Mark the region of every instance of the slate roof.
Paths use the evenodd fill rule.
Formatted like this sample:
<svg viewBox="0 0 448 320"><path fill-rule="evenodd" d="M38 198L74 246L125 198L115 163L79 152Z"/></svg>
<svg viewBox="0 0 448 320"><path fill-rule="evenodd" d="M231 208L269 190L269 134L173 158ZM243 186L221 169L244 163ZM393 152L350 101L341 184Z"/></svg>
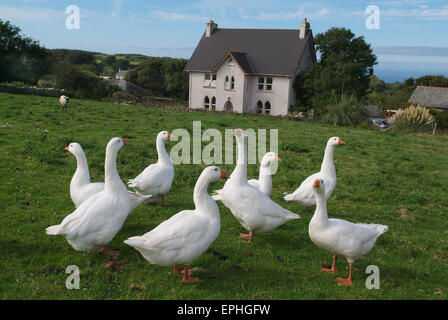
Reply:
<svg viewBox="0 0 448 320"><path fill-rule="evenodd" d="M409 100L409 102L442 110L448 110L448 88L442 87L421 86L417 86L415 90Z"/></svg>
<svg viewBox="0 0 448 320"><path fill-rule="evenodd" d="M212 72L223 59L231 53L240 66L248 73L255 74L271 75L294 76L299 63L307 43L310 41L312 46L313 40L311 29L303 39L299 39L299 30L279 29L222 29L218 28L213 31L210 37L206 37L204 33L190 60L185 68L186 71L208 72Z"/></svg>

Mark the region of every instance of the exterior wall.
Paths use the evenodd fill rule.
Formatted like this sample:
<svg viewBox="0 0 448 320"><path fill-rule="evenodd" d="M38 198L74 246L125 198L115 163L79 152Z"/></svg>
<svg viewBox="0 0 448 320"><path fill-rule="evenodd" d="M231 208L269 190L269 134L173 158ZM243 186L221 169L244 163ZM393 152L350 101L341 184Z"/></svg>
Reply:
<svg viewBox="0 0 448 320"><path fill-rule="evenodd" d="M212 97L216 97L216 111L223 111L226 103L228 101L232 102L234 112L243 113L243 108L245 81L245 76L244 74L237 64L231 66L228 65L229 59L226 59L216 73L217 77L216 84L216 88L210 87L204 87L205 73L195 72L190 72L190 108L200 109L204 108L204 99L207 95L211 101ZM225 77L228 76L230 82L232 75L235 79L235 86L234 90L229 90L225 89Z"/></svg>
<svg viewBox="0 0 448 320"><path fill-rule="evenodd" d="M262 91L258 89L258 78L263 75L257 76L247 76L248 83L247 98L245 102L245 111L250 112L256 112L257 102L261 101L264 105L268 100L271 106L271 110L270 115L286 115L288 111L289 89L291 78L285 77L273 77L273 82L272 91Z"/></svg>

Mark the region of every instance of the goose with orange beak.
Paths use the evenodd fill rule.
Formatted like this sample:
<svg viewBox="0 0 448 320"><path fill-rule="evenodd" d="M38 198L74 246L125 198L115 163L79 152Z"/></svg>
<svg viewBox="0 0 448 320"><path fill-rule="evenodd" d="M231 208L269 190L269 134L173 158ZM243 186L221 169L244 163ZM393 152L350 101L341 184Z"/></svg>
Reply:
<svg viewBox="0 0 448 320"><path fill-rule="evenodd" d="M326 187L325 192L326 200L330 197L336 185L337 181L336 171L334 163L334 151L337 146L344 145L345 141L338 137L333 137L328 140L326 147L320 172L315 173L304 180L298 188L293 193L285 195L284 200L287 201L292 201L307 207L312 206L316 204L315 197L312 186L312 183L317 179L324 179Z"/></svg>
<svg viewBox="0 0 448 320"><path fill-rule="evenodd" d="M379 237L389 229L386 225L353 223L339 219L329 219L327 211L327 201L325 193L325 182L321 179L315 179L311 185L316 199L316 209L309 225L309 235L313 243L320 248L332 254L333 254L333 264L331 268L321 267L322 271L330 273L337 273L337 267L336 265L338 257L345 258L349 264L349 274L347 278L337 278L339 285L352 286L352 281L353 263L362 256L370 252L374 246Z"/></svg>
<svg viewBox="0 0 448 320"><path fill-rule="evenodd" d="M64 218L60 224L51 226L46 229L46 233L50 235L60 235L66 238L69 243L75 250L89 252L99 250L108 255L118 255L119 253L107 249L107 245L121 229L124 222L127 217L137 205L138 201L141 203L147 197L138 195L133 196L127 189L120 177L117 170L116 161L118 151L121 149L128 140L116 137L109 141L106 149L105 168L105 179L104 190L93 195L86 200L73 212Z"/></svg>
<svg viewBox="0 0 448 320"><path fill-rule="evenodd" d="M189 268L190 264L204 252L218 236L220 231L220 214L218 206L207 192L209 184L217 181L220 179L227 179L228 175L218 167L214 166L210 166L203 170L195 185L193 197L195 209L181 211L162 223L151 231L141 236L132 237L123 242L138 250L146 260L153 264L164 266L174 266L174 274L179 274L183 275L182 283L194 283L199 281L199 279L191 276L191 272ZM184 266L183 270L178 269L182 264Z"/></svg>
<svg viewBox="0 0 448 320"><path fill-rule="evenodd" d="M263 157L260 164L259 179L254 179L248 180L248 183L269 197L272 195L273 188L272 179L272 175L271 166L276 162L280 162L282 161L276 153L272 152L267 152ZM223 190L221 189L219 190L215 190L213 196L212 196L215 201L219 201L222 200L222 194Z"/></svg>
<svg viewBox="0 0 448 320"><path fill-rule="evenodd" d="M165 144L167 140L173 137L168 131L162 131L157 136L156 143L156 147L158 155L158 162L150 165L141 173L135 178L128 181L128 186L134 189L139 194L153 196L146 202L153 203L161 200L161 204L165 206L165 196L171 188L174 177L174 165L169 155L166 150Z"/></svg>

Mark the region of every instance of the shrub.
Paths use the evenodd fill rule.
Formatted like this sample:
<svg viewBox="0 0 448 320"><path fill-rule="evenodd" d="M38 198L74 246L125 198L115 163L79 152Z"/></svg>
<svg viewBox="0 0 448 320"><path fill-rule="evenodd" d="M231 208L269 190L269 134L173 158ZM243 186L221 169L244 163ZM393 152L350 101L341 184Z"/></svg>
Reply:
<svg viewBox="0 0 448 320"><path fill-rule="evenodd" d="M367 119L367 114L365 106L363 102L357 99L354 95L350 95L342 94L340 99L333 102L328 105L322 118L326 123L332 124L336 126L353 126L359 124Z"/></svg>
<svg viewBox="0 0 448 320"><path fill-rule="evenodd" d="M417 106L411 106L405 109L399 109L397 113L392 116L390 120L393 124L394 130L404 132L415 132L422 131L431 127L435 120L428 109L419 105Z"/></svg>
<svg viewBox="0 0 448 320"><path fill-rule="evenodd" d="M448 129L448 111L443 111L441 112L440 112L435 115L435 120L437 124L437 127L441 129Z"/></svg>

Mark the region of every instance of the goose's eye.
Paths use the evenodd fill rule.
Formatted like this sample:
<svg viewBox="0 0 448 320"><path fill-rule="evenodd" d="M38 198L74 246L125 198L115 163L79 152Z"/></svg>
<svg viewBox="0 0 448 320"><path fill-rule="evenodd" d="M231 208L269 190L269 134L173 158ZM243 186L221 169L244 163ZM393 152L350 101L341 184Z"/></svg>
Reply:
<svg viewBox="0 0 448 320"><path fill-rule="evenodd" d="M218 171L217 167L216 169L215 167L214 171Z"/></svg>

